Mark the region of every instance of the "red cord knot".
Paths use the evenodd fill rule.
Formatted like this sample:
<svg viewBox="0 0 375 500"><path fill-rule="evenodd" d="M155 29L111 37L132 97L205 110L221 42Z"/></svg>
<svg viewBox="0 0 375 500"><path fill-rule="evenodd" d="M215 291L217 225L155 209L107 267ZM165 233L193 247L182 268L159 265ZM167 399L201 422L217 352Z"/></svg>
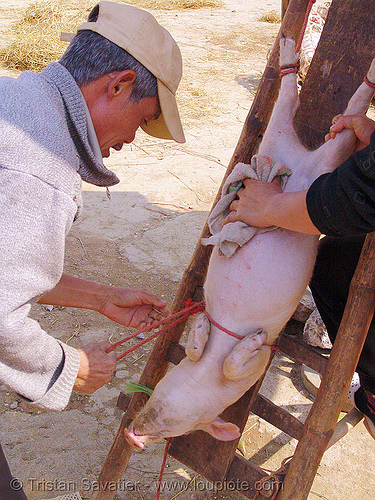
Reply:
<svg viewBox="0 0 375 500"><path fill-rule="evenodd" d="M298 61L297 63L280 66L280 73L281 77L285 76L285 75L298 72L300 67L300 62Z"/></svg>
<svg viewBox="0 0 375 500"><path fill-rule="evenodd" d="M372 83L372 82L368 80L367 76L364 77L364 82L370 87L375 89L375 83Z"/></svg>
<svg viewBox="0 0 375 500"><path fill-rule="evenodd" d="M205 303L204 301L198 302L193 301L190 297L186 302L185 305L185 310L191 309L194 310L194 314L197 312L201 312L205 310Z"/></svg>

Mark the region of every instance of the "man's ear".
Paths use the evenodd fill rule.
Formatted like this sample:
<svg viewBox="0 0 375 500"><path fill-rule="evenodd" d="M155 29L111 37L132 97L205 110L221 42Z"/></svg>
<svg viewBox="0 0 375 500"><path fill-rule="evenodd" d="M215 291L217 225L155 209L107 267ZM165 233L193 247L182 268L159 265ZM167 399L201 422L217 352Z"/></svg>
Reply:
<svg viewBox="0 0 375 500"><path fill-rule="evenodd" d="M114 72L109 74L110 79L107 88L108 98L111 99L125 93L126 96L130 96L136 79L136 73L132 70L124 70L120 72Z"/></svg>

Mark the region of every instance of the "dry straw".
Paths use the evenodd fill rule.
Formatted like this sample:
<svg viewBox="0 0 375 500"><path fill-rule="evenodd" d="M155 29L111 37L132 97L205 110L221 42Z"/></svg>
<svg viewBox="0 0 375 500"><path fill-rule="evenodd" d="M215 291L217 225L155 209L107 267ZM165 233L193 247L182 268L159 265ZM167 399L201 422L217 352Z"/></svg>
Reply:
<svg viewBox="0 0 375 500"><path fill-rule="evenodd" d="M58 60L66 48L66 43L60 41L60 33L72 30L86 19L89 11L96 2L87 0L56 0L52 1L44 1L30 4L22 11L19 19L12 23L9 34L12 42L0 50L0 61L2 65L10 69L39 71L49 63Z"/></svg>
<svg viewBox="0 0 375 500"><path fill-rule="evenodd" d="M261 16L260 21L271 23L280 23L281 21L281 17L279 13L274 10L271 10L273 11L267 12Z"/></svg>
<svg viewBox="0 0 375 500"><path fill-rule="evenodd" d="M125 2L142 8L149 9L172 10L194 9L209 8L218 8L223 6L223 2L220 0L131 0Z"/></svg>
<svg viewBox="0 0 375 500"><path fill-rule="evenodd" d="M47 1L36 2L31 4L21 11L20 18L10 25L9 37L12 41L0 50L0 64L10 69L21 71L25 70L38 71L44 68L47 64L60 58L66 48L66 43L60 41L60 32L74 32L76 27L87 19L88 13L97 2L93 0L45 0ZM122 3L130 3L146 9L162 9L166 10L181 9L214 8L222 5L222 0L128 0Z"/></svg>

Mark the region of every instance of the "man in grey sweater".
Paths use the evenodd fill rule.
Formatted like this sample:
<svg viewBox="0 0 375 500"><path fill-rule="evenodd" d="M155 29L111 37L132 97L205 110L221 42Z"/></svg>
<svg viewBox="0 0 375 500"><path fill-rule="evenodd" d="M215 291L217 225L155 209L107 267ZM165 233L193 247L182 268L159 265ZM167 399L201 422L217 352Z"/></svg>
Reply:
<svg viewBox="0 0 375 500"><path fill-rule="evenodd" d="M110 380L116 365L115 352L107 353L109 342L92 343L77 350L49 336L29 315L31 304L37 303L93 309L126 326L137 327L151 326L169 311L165 302L142 290L112 287L63 275L65 237L81 210L81 180L100 186L112 186L120 180L102 164L102 157L109 157L111 147L119 151L123 144L132 142L139 126L152 136L185 142L175 97L182 70L181 54L176 43L168 32L147 12L134 7L101 1L91 12L87 23L82 24L60 62L50 64L39 74L24 72L17 79L0 77L0 202L2 206L0 220L1 239L0 366L0 382L5 384L31 402L46 409L61 410L68 404L72 390L90 394ZM24 493L12 487L10 473L0 446L0 500L26 499Z"/></svg>

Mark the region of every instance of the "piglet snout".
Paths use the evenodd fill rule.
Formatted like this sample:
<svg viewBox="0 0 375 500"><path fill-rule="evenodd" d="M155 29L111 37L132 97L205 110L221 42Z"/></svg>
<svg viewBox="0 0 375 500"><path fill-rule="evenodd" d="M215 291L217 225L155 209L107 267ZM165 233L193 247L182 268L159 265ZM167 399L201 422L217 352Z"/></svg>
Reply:
<svg viewBox="0 0 375 500"><path fill-rule="evenodd" d="M147 436L139 436L135 434L132 428L128 429L124 429L124 435L126 440L131 446L139 449L143 449L147 441Z"/></svg>

